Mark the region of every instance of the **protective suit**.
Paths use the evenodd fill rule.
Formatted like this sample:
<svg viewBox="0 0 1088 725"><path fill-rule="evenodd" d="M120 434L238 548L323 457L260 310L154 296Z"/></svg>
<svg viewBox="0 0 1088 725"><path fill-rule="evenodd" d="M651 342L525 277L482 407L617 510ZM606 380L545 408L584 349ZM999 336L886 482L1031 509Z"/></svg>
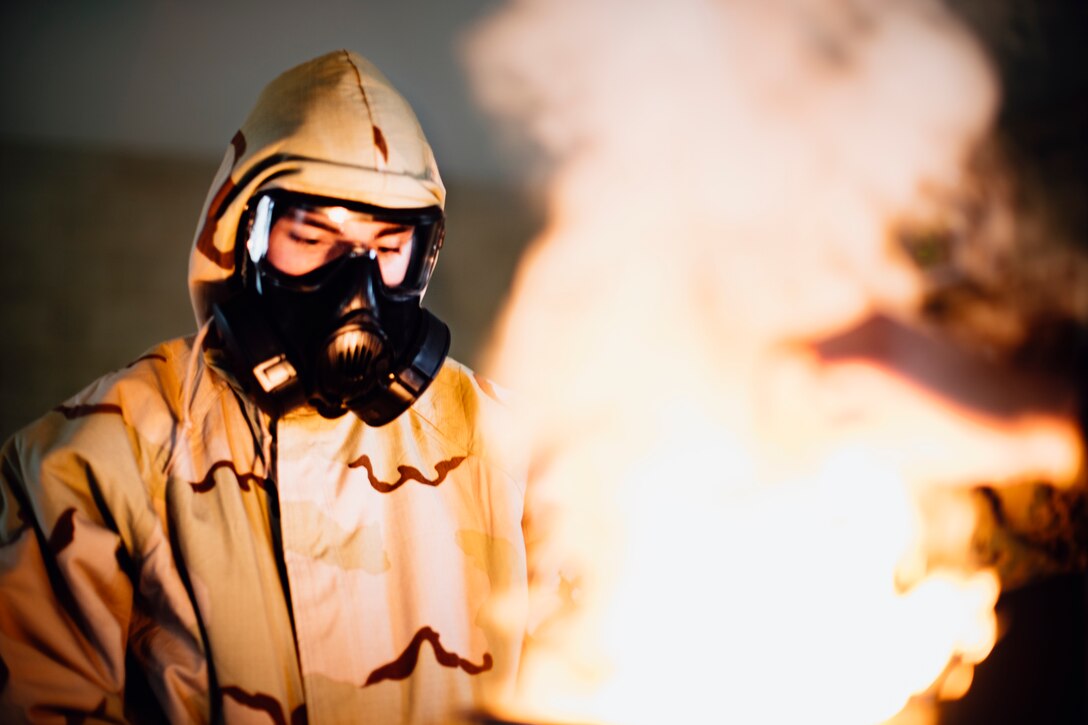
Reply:
<svg viewBox="0 0 1088 725"><path fill-rule="evenodd" d="M484 421L503 412L493 386L450 359L408 411L382 427L369 427L351 413L331 420L304 406L276 418L256 407L221 363L210 318L213 304L227 295L236 264L235 241L246 202L257 189L279 188L395 208L442 205L445 193L430 149L407 104L368 61L342 50L289 71L269 85L229 148L205 204L189 263L190 292L202 334L161 344L118 372L105 376L16 435L3 449L0 474L0 721L62 721L69 717L158 721L433 723L473 707L488 687L503 687L517 667L520 645L497 622L518 607L526 577L522 528L523 477L518 464L483 433Z"/></svg>

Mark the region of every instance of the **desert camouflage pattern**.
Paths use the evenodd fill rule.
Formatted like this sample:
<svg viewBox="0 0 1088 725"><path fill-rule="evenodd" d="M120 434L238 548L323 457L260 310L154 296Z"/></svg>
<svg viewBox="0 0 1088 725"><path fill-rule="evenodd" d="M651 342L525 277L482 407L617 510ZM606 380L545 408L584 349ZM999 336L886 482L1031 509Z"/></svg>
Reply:
<svg viewBox="0 0 1088 725"><path fill-rule="evenodd" d="M194 336L163 343L121 370L104 377L14 436L0 455L0 722L69 722L442 723L475 706L486 692L507 686L517 667L521 640L508 634L510 617L524 597L526 569L521 522L524 488L521 465L480 431L505 410L493 385L451 360L413 408L385 427L368 428L354 414L328 421L306 407L275 421L249 403L218 365L212 337L194 351ZM349 187L358 200L389 206L425 206L445 201L433 158L411 110L372 66L356 55L338 51L290 71L271 84L234 140L208 197L194 244L189 276L194 306L202 326L234 263L233 238L246 201L259 188L280 185L323 194Z"/></svg>

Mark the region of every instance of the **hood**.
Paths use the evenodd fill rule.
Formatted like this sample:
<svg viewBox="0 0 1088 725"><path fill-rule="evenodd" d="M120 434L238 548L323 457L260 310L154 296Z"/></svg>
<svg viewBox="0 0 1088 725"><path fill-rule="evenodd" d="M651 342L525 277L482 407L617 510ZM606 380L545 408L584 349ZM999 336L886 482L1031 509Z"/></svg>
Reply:
<svg viewBox="0 0 1088 725"><path fill-rule="evenodd" d="M235 264L235 240L244 209L256 191L276 188L362 202L388 208L408 208L444 205L445 191L430 147L410 106L375 66L357 54L340 49L286 71L266 87L245 122L232 139L205 202L190 256L189 293L199 325L210 319L212 305L228 294L227 281L233 276Z"/></svg>

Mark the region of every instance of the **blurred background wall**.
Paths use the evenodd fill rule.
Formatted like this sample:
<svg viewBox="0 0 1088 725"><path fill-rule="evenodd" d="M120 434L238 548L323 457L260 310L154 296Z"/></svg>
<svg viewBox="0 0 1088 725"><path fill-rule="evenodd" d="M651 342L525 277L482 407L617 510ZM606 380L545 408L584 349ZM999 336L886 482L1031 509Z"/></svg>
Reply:
<svg viewBox="0 0 1088 725"><path fill-rule="evenodd" d="M48 3L5 3L0 11L0 85L4 107L0 119L0 220L0 340L0 437L5 437L105 372L122 366L159 341L195 330L185 282L189 248L203 200L226 145L268 80L295 64L342 46L373 59L413 105L433 146L449 192L447 242L425 303L453 329L453 356L478 366L487 331L504 295L515 262L536 224L514 161L504 161L502 142L475 107L457 54L464 29L496 3L485 0L293 3L288 0L236 1L103 0L92 3L64 0Z"/></svg>

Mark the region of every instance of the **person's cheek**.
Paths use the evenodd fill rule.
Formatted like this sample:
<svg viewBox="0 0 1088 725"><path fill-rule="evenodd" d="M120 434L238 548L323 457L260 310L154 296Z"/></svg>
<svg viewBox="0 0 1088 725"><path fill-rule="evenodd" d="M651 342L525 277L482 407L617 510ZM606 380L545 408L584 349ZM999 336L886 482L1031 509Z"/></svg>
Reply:
<svg viewBox="0 0 1088 725"><path fill-rule="evenodd" d="M407 261L407 256L401 253L389 257L382 261L381 266L382 278L386 286L392 287L400 284L403 280L406 273Z"/></svg>

